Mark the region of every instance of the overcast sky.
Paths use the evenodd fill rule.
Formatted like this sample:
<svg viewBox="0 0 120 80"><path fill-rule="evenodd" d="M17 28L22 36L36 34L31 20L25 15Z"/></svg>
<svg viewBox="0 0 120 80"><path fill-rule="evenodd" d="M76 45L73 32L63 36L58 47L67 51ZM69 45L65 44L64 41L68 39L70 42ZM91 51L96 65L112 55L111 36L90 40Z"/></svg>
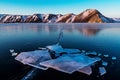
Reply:
<svg viewBox="0 0 120 80"><path fill-rule="evenodd" d="M96 9L100 11L103 15L110 17L120 17L120 0L0 0L0 13L3 14L26 14L43 13L56 13L60 14L59 13L63 14L72 13L78 14L83 11L90 8L92 9Z"/></svg>

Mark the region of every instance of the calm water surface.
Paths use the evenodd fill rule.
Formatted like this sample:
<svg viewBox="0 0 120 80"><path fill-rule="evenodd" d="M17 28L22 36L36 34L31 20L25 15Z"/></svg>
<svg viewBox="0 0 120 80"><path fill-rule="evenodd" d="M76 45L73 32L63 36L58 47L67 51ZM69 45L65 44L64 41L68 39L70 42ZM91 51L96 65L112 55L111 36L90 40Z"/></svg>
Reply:
<svg viewBox="0 0 120 80"><path fill-rule="evenodd" d="M29 66L26 66L14 60L14 57L12 57L10 52L8 51L11 49L15 49L16 52L30 51L38 49L38 47L44 47L48 45L55 44L57 41L58 36L61 29L63 29L63 35L62 39L60 43L64 48L76 48L82 50L91 51L95 51L102 54L109 54L110 57L107 59L109 62L108 66L106 68L107 72L108 73L98 79L96 75L89 76L79 73L74 73L71 75L70 75L53 70L49 70L47 71L41 72L37 78L39 80L49 80L50 78L53 80L61 79L62 80L108 80L119 80L120 78L120 24L34 24L30 23L32 24L0 24L0 80L17 80L16 77L23 77L22 73L23 74L25 74L30 70L28 70L25 68ZM111 60L112 55L117 57L117 60L115 61Z"/></svg>

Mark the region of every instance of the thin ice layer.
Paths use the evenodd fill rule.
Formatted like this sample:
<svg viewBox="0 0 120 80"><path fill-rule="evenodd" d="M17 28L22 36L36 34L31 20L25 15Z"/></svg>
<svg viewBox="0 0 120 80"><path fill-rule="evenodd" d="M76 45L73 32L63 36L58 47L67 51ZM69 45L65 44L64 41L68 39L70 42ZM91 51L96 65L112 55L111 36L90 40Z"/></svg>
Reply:
<svg viewBox="0 0 120 80"><path fill-rule="evenodd" d="M81 69L77 70L77 71L88 75L92 74L92 70L90 66L86 66L88 67L85 67Z"/></svg>
<svg viewBox="0 0 120 80"><path fill-rule="evenodd" d="M37 68L46 70L47 68L40 65L39 63L47 60L50 60L51 58L48 51L46 50L47 51L43 50L35 50L37 51L24 52L20 53L16 58L15 56L15 59L23 63L24 64L26 64Z"/></svg>
<svg viewBox="0 0 120 80"><path fill-rule="evenodd" d="M104 67L99 67L99 71L101 76L107 73L106 72L106 71Z"/></svg>
<svg viewBox="0 0 120 80"><path fill-rule="evenodd" d="M63 50L62 46L58 45L60 44L54 44L56 45L51 45L46 47L51 50L57 52L55 53L59 53L63 52Z"/></svg>
<svg viewBox="0 0 120 80"><path fill-rule="evenodd" d="M94 62L101 60L98 58L91 58L87 56L80 54L72 54L68 55L65 55L60 57L56 59L50 60L43 62L42 62L39 64L47 67L50 67L57 70L67 73L71 73L70 74L78 70L90 65L94 63L96 63Z"/></svg>

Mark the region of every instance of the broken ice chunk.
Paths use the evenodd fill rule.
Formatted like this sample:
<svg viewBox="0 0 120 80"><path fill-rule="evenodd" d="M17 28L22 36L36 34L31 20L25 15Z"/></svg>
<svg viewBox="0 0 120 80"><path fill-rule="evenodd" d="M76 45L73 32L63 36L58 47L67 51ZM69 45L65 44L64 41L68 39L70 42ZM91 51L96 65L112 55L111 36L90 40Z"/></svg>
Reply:
<svg viewBox="0 0 120 80"><path fill-rule="evenodd" d="M86 66L88 67L85 67L81 69L80 69L77 71L88 75L92 74L92 70L90 66Z"/></svg>
<svg viewBox="0 0 120 80"><path fill-rule="evenodd" d="M97 53L95 52L87 52L86 55L97 55Z"/></svg>
<svg viewBox="0 0 120 80"><path fill-rule="evenodd" d="M85 50L82 50L82 53L85 53Z"/></svg>
<svg viewBox="0 0 120 80"><path fill-rule="evenodd" d="M56 59L50 60L43 62L40 63L40 65L41 65L55 69L59 71L60 71L71 74L72 73L77 70L78 70L79 66L80 66L79 63L78 63L68 56L62 56Z"/></svg>
<svg viewBox="0 0 120 80"><path fill-rule="evenodd" d="M63 50L62 46L58 45L60 44L56 44L54 45L46 46L46 48L49 48L47 49L57 52L55 53L59 53L63 52Z"/></svg>
<svg viewBox="0 0 120 80"><path fill-rule="evenodd" d="M13 53L14 51L14 49L10 49L10 53Z"/></svg>
<svg viewBox="0 0 120 80"><path fill-rule="evenodd" d="M109 55L107 54L105 54L104 57L109 57Z"/></svg>
<svg viewBox="0 0 120 80"><path fill-rule="evenodd" d="M103 67L104 66L107 66L109 64L106 62L102 62Z"/></svg>
<svg viewBox="0 0 120 80"><path fill-rule="evenodd" d="M81 51L78 49L64 49L63 52L65 52L69 54L70 53L76 53Z"/></svg>
<svg viewBox="0 0 120 80"><path fill-rule="evenodd" d="M99 67L99 71L101 76L107 73L106 72L106 71L104 67Z"/></svg>
<svg viewBox="0 0 120 80"><path fill-rule="evenodd" d="M19 53L14 53L16 52L12 53L12 56L17 56L18 54Z"/></svg>
<svg viewBox="0 0 120 80"><path fill-rule="evenodd" d="M38 47L38 49L42 50L46 50L46 48Z"/></svg>
<svg viewBox="0 0 120 80"><path fill-rule="evenodd" d="M46 50L47 51L43 50L35 50L37 51L24 52L20 53L16 58L15 56L15 59L23 63L24 64L26 64L40 69L43 69L43 66L42 68L40 64L39 66L39 63L47 60L50 60L51 58L48 51ZM45 67L45 69L46 69L46 68Z"/></svg>
<svg viewBox="0 0 120 80"><path fill-rule="evenodd" d="M98 56L99 56L103 55L99 53Z"/></svg>
<svg viewBox="0 0 120 80"><path fill-rule="evenodd" d="M116 57L112 57L112 60L116 60L117 58Z"/></svg>
<svg viewBox="0 0 120 80"><path fill-rule="evenodd" d="M57 70L71 74L72 73L87 66L89 66L93 64L99 60L101 59L97 57L98 58L91 58L87 56L80 54L69 54L67 55L68 54L65 55L60 57L56 59L50 60L43 62L42 62L39 64L47 67L50 67Z"/></svg>

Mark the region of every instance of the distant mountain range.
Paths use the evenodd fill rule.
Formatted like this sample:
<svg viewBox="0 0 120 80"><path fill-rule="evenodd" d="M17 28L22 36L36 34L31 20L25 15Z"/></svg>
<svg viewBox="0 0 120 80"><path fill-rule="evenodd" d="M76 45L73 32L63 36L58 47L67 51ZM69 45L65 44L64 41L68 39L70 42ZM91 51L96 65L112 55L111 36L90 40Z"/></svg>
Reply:
<svg viewBox="0 0 120 80"><path fill-rule="evenodd" d="M94 9L88 9L86 10L81 13L77 15L76 15L72 13L63 15L61 14L41 14L25 15L14 15L4 14L0 14L0 23L116 23L120 22L120 19L118 18L110 18L106 17L99 12L98 10Z"/></svg>

